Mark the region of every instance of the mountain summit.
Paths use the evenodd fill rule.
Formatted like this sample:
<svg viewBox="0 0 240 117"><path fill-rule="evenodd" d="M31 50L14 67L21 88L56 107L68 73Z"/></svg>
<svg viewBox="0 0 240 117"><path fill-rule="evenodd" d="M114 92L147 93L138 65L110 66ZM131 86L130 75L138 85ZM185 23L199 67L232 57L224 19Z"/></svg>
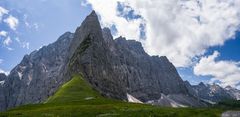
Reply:
<svg viewBox="0 0 240 117"><path fill-rule="evenodd" d="M140 42L132 40L127 40L122 37L120 37L114 40L108 28L101 29L97 16L93 11L85 20L75 33L74 39L70 48L73 48L73 53L69 62L69 67L71 72L76 73L81 72L84 76L92 85L96 89L103 95L108 97L120 99L127 100L127 95L125 94L130 94L141 101L156 100L160 98L162 93L167 95L172 94L179 94L183 95L187 97L188 93L187 89L184 83L178 74L175 68L172 63L170 63L166 57L149 56L144 50Z"/></svg>
<svg viewBox="0 0 240 117"><path fill-rule="evenodd" d="M206 104L196 99L196 95L192 95L189 90L191 87L186 85L181 78L173 64L164 56L160 57L156 56L149 56L144 50L140 42L132 40L127 40L123 37L119 37L114 40L111 31L107 28L101 28L97 14L93 11L82 23L81 26L76 29L75 33L65 32L57 41L29 54L24 56L23 60L16 66L5 79L0 88L0 109L1 111L21 105L44 102L57 91L60 86L70 80L74 74L81 74L86 81L90 83L92 87L102 95L106 97L123 100L129 100L128 97L140 101L138 102L148 103L166 106L165 104L169 105L198 106L205 106Z"/></svg>

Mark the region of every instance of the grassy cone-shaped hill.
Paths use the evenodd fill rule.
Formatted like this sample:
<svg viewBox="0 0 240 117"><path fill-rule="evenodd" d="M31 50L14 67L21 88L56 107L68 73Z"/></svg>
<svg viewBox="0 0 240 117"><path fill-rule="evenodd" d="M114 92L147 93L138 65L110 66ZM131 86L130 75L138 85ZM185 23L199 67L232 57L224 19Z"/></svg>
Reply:
<svg viewBox="0 0 240 117"><path fill-rule="evenodd" d="M0 116L8 117L86 117L97 117L95 116L104 117L120 116L127 117L150 117L154 116L165 117L165 116L172 117L211 117L220 116L222 110L218 109L204 108L200 109L196 108L176 108L158 107L149 105L129 103L102 97L98 92L93 89L90 84L83 79L81 75L74 75L72 79L68 82L61 86L57 92L52 96L43 104L36 104L21 106L14 109L9 110L6 112L0 113Z"/></svg>

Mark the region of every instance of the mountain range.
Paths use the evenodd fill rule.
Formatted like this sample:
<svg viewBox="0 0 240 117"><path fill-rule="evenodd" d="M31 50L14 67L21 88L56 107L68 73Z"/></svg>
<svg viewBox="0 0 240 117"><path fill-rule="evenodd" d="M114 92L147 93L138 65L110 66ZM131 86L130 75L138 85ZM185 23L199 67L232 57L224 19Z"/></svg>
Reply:
<svg viewBox="0 0 240 117"><path fill-rule="evenodd" d="M177 107L205 107L210 104L214 104L220 101L228 99L233 99L238 100L240 97L240 91L229 86L225 88L223 88L216 84L211 85L201 83L197 85L192 85L188 82L182 80L173 64L168 59L166 56L151 56L146 53L140 42L129 40L123 37L119 37L114 40L109 28L101 28L97 15L94 10L82 23L81 26L76 29L75 33L67 32L60 36L57 41L31 53L29 55L25 55L22 61L15 67L11 71L7 76L4 74L0 74L0 110L2 111L22 105L30 104L43 103L50 97L55 94L58 89L65 83L71 80L72 76L75 74L81 74L85 80L91 84L92 88L99 92L102 96L115 99L138 103L145 103L155 105Z"/></svg>

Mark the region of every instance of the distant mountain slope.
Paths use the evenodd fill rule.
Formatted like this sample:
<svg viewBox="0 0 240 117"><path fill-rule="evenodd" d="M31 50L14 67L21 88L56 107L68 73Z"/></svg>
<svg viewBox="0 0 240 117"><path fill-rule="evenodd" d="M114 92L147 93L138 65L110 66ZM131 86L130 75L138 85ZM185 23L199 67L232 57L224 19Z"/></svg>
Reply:
<svg viewBox="0 0 240 117"><path fill-rule="evenodd" d="M230 96L237 100L240 100L240 90L237 89L230 86L228 86L224 88L229 95L232 95Z"/></svg>
<svg viewBox="0 0 240 117"><path fill-rule="evenodd" d="M202 83L202 82L197 85L195 85L191 86L188 82L185 82L188 87L189 92L200 100L204 100L204 101L212 103L216 103L225 100L233 100L237 99L237 96L240 96L238 92L239 90L231 88L225 89L227 88L222 88L222 87L216 84L206 84Z"/></svg>

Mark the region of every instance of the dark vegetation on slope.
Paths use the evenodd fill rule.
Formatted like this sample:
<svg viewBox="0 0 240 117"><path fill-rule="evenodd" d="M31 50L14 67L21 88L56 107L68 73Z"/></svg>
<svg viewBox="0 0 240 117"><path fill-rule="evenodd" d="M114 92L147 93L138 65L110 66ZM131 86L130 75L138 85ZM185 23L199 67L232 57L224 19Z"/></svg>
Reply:
<svg viewBox="0 0 240 117"><path fill-rule="evenodd" d="M85 116L89 117L102 116L119 116L128 117L126 116L135 117L155 116L162 117L166 117L164 116L171 117L215 117L219 116L223 111L222 109L210 108L170 108L158 107L149 105L129 103L107 98L102 97L99 93L92 88L89 83L84 80L81 75L74 75L72 79L68 82L61 86L59 90L43 104L27 105L16 108L0 114L0 116L10 116L17 117L15 116L24 117L37 117L35 116L44 117L63 117L74 116L81 117Z"/></svg>
<svg viewBox="0 0 240 117"><path fill-rule="evenodd" d="M70 60L69 67L71 68L77 59L79 55L80 57L84 51L89 47L91 43L91 38L89 34L86 39L83 40L83 43L82 41L80 45L76 50L76 51L73 56L72 56Z"/></svg>
<svg viewBox="0 0 240 117"><path fill-rule="evenodd" d="M215 106L226 109L236 110L240 110L240 100L226 100L224 101L219 102L216 106L215 104Z"/></svg>

